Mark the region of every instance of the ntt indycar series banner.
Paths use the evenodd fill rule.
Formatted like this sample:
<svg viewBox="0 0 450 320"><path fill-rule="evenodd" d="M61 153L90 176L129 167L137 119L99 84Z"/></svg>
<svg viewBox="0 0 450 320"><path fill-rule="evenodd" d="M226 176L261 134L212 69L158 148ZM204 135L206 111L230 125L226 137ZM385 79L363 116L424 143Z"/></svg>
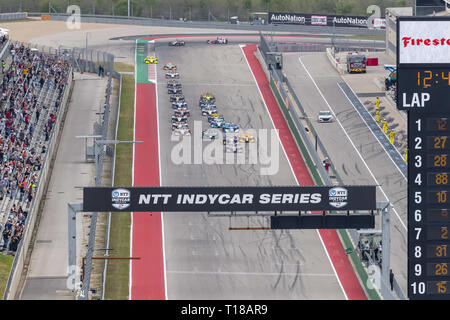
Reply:
<svg viewBox="0 0 450 320"><path fill-rule="evenodd" d="M282 186L280 187L138 187L128 188L124 187L118 188L95 187L84 188L83 211L88 212L130 211L137 212L202 212L209 211L214 212L237 211L307 211L354 210L376 210L376 193L375 186L350 186L328 187L310 186L306 187L290 186Z"/></svg>
<svg viewBox="0 0 450 320"><path fill-rule="evenodd" d="M325 26L348 27L354 27L367 28L368 18L363 16L344 16L328 15L312 14L290 13L269 12L268 24L293 24L302 25ZM375 28L385 28L385 18L374 18L373 24Z"/></svg>

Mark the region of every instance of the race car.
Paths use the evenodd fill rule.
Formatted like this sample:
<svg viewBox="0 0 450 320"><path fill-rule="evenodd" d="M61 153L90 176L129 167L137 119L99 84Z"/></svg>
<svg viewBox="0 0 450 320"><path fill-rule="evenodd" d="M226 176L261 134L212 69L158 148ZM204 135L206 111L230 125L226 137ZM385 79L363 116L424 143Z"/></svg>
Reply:
<svg viewBox="0 0 450 320"><path fill-rule="evenodd" d="M214 140L219 137L220 133L218 130L214 129L207 129L202 132L202 138L205 140Z"/></svg>
<svg viewBox="0 0 450 320"><path fill-rule="evenodd" d="M200 98L199 105L201 105L203 103L213 103L215 102L215 98L212 94L208 93L203 93L205 94L202 94Z"/></svg>
<svg viewBox="0 0 450 320"><path fill-rule="evenodd" d="M222 128L223 126L226 122L223 118L213 118L210 122L210 126L213 128Z"/></svg>
<svg viewBox="0 0 450 320"><path fill-rule="evenodd" d="M172 62L166 62L166 63L163 68L165 70L177 70L176 64L175 66Z"/></svg>
<svg viewBox="0 0 450 320"><path fill-rule="evenodd" d="M213 114L208 115L208 121L210 124L213 120L217 120L219 119L224 120L223 116L221 114L217 113L213 113Z"/></svg>
<svg viewBox="0 0 450 320"><path fill-rule="evenodd" d="M178 122L173 122L172 125L172 131L173 131L177 129L182 129L189 128L188 124L186 123L188 122L180 121Z"/></svg>
<svg viewBox="0 0 450 320"><path fill-rule="evenodd" d="M144 60L145 63L148 64L158 64L158 61L156 57L152 56L147 56Z"/></svg>
<svg viewBox="0 0 450 320"><path fill-rule="evenodd" d="M165 75L166 78L174 79L178 79L180 77L178 72L170 71L171 72L167 72Z"/></svg>
<svg viewBox="0 0 450 320"><path fill-rule="evenodd" d="M175 39L177 40L173 41L172 41L167 44L170 46L184 46L185 44L186 43L182 40Z"/></svg>
<svg viewBox="0 0 450 320"><path fill-rule="evenodd" d="M168 88L168 94L182 94L182 89L180 88L174 87L172 88Z"/></svg>
<svg viewBox="0 0 450 320"><path fill-rule="evenodd" d="M203 108L212 107L216 108L216 104L215 103L205 102L201 102L200 104L200 108L203 109Z"/></svg>
<svg viewBox="0 0 450 320"><path fill-rule="evenodd" d="M190 111L185 108L184 109L186 110L181 110L177 109L174 111L174 115L178 117L183 116L189 117L190 115Z"/></svg>
<svg viewBox="0 0 450 320"><path fill-rule="evenodd" d="M231 134L225 134L223 138L223 144L225 145L234 144L238 144L239 142L239 137L237 135Z"/></svg>
<svg viewBox="0 0 450 320"><path fill-rule="evenodd" d="M180 94L173 94L169 96L170 103L171 102L185 102L185 99L184 95Z"/></svg>
<svg viewBox="0 0 450 320"><path fill-rule="evenodd" d="M244 150L244 146L240 143L233 144L235 143L231 144L227 144L225 147L226 152L229 153L242 153Z"/></svg>
<svg viewBox="0 0 450 320"><path fill-rule="evenodd" d="M181 123L185 123L186 124L188 120L187 116L178 115L174 114L173 116L172 114L172 122L173 124L177 123L177 124Z"/></svg>
<svg viewBox="0 0 450 320"><path fill-rule="evenodd" d="M215 106L205 106L207 107L202 107L202 114L203 116L212 114L217 112L217 110Z"/></svg>
<svg viewBox="0 0 450 320"><path fill-rule="evenodd" d="M243 143L254 143L255 141L255 140L254 136L246 132L241 132L243 133L240 133L238 137L239 137L239 141Z"/></svg>
<svg viewBox="0 0 450 320"><path fill-rule="evenodd" d="M167 88L173 87L177 87L181 88L182 87L181 82L180 84L177 80L173 79L175 80L168 80L167 84Z"/></svg>
<svg viewBox="0 0 450 320"><path fill-rule="evenodd" d="M174 130L173 130L172 134L178 136L190 136L191 134L191 129L186 126L184 127L178 128Z"/></svg>
<svg viewBox="0 0 450 320"><path fill-rule="evenodd" d="M187 109L188 107L186 103L187 102L182 101L182 102L180 101L178 102L173 102L172 105L172 109L176 109L185 108Z"/></svg>
<svg viewBox="0 0 450 320"><path fill-rule="evenodd" d="M218 37L214 40L207 40L207 44L227 44L228 42L229 41L225 38L221 37Z"/></svg>
<svg viewBox="0 0 450 320"><path fill-rule="evenodd" d="M239 131L239 127L233 123L227 122L222 125L223 132L224 131L226 133L238 133Z"/></svg>

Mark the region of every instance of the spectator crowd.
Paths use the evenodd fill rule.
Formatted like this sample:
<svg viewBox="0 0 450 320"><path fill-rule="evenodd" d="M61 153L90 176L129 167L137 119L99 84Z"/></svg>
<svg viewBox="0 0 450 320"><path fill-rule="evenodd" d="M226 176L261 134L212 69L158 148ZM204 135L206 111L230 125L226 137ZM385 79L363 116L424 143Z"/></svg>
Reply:
<svg viewBox="0 0 450 320"><path fill-rule="evenodd" d="M0 217L3 212L9 216L0 221L5 226L0 226L2 233L1 249L14 254L23 235L26 219L38 186L39 173L42 167L52 130L56 120L68 80L70 65L62 56L42 53L19 44L10 44L8 62L2 60L2 72L0 76ZM3 61L7 67L3 69Z"/></svg>

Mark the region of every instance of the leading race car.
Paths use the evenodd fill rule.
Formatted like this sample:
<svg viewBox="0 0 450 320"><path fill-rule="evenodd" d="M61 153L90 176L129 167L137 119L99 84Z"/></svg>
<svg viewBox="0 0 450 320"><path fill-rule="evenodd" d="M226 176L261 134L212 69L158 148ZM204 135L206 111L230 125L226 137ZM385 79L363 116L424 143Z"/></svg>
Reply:
<svg viewBox="0 0 450 320"><path fill-rule="evenodd" d="M174 79L178 79L180 77L178 72L170 71L171 72L167 72L165 75L166 78Z"/></svg>
<svg viewBox="0 0 450 320"><path fill-rule="evenodd" d="M212 40L207 40L207 43L210 44L227 44L228 42L229 41L225 38L221 37L217 37L216 39Z"/></svg>
<svg viewBox="0 0 450 320"><path fill-rule="evenodd" d="M177 39L174 41L169 42L169 44L167 45L172 46L184 46L185 44L186 43L182 40Z"/></svg>
<svg viewBox="0 0 450 320"><path fill-rule="evenodd" d="M168 94L182 94L182 90L180 86L180 88L176 87L169 87L168 90Z"/></svg>
<svg viewBox="0 0 450 320"><path fill-rule="evenodd" d="M199 105L201 106L202 103L214 103L215 101L215 96L210 93L203 93L200 98Z"/></svg>
<svg viewBox="0 0 450 320"><path fill-rule="evenodd" d="M147 56L144 60L145 63L148 64L158 64L158 61L156 57L152 56Z"/></svg>
<svg viewBox="0 0 450 320"><path fill-rule="evenodd" d="M165 70L177 70L176 64L175 66L172 62L166 62L166 63L163 68Z"/></svg>

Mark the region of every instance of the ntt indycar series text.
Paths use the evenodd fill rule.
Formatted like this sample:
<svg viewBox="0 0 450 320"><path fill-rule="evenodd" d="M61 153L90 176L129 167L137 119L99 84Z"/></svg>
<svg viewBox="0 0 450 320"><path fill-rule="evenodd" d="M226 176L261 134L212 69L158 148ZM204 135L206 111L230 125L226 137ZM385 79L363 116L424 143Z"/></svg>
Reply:
<svg viewBox="0 0 450 320"><path fill-rule="evenodd" d="M103 187L97 188L84 188L83 211L91 212L120 211L147 212L196 212L215 211L219 212L232 211L308 211L312 210L325 211L340 209L345 210L374 210L376 206L375 186L306 186L302 187L294 186L283 186L275 187L159 187L107 188Z"/></svg>

